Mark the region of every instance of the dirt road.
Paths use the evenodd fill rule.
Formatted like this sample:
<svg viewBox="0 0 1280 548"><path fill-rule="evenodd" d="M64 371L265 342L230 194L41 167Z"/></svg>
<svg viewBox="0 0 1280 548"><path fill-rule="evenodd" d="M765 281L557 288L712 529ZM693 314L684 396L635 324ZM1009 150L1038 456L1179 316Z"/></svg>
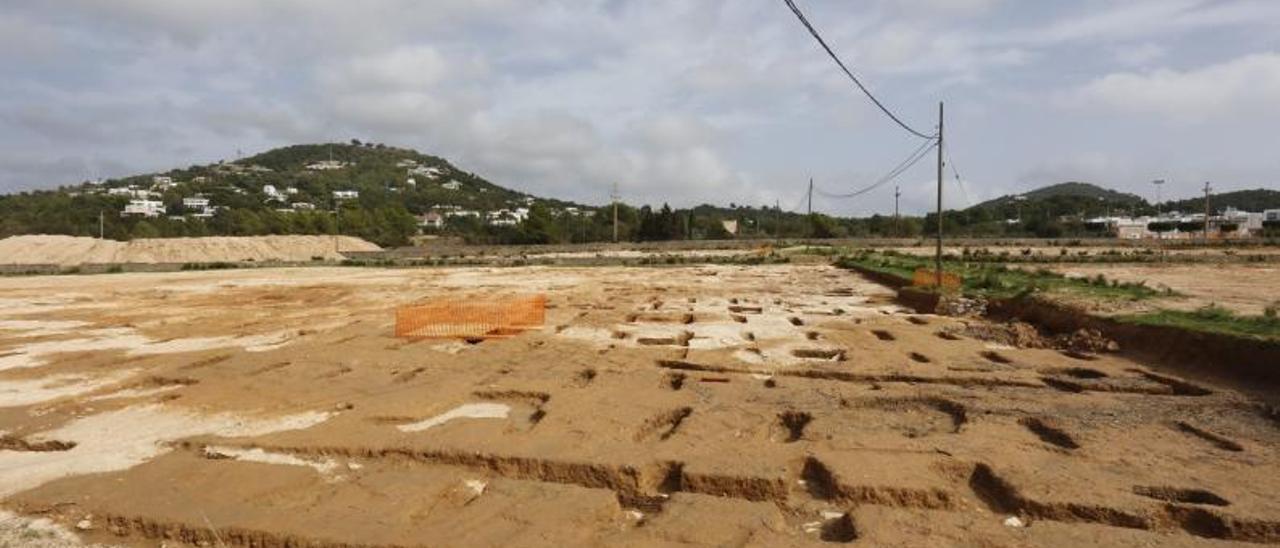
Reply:
<svg viewBox="0 0 1280 548"><path fill-rule="evenodd" d="M24 519L48 518L25 539L144 546L578 546L800 546L850 542L871 546L1186 546L1280 542L1280 432L1274 415L1230 390L1187 383L1122 358L1004 347L938 333L961 320L908 313L892 303L892 293L851 273L824 266L365 270L318 268L0 279L0 504L11 539ZM548 324L544 330L480 343L399 340L391 336L394 306L433 298L528 294L549 296Z"/></svg>

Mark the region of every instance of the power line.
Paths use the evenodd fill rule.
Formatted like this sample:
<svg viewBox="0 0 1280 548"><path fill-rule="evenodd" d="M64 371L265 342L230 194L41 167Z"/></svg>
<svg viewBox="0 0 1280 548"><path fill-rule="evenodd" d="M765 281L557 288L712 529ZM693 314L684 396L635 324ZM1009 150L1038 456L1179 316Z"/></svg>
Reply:
<svg viewBox="0 0 1280 548"><path fill-rule="evenodd" d="M967 205L971 207L974 205L959 173L949 153L949 149L944 149L944 153L946 156L947 164L951 169L956 182L959 187Z"/></svg>
<svg viewBox="0 0 1280 548"><path fill-rule="evenodd" d="M796 5L794 0L783 0L803 25L841 69L872 102L886 115L905 130L923 139L933 139L936 135L927 135L912 128L904 122L892 112L878 99L870 91L853 73L829 46Z"/></svg>
<svg viewBox="0 0 1280 548"><path fill-rule="evenodd" d="M871 191L895 179L908 170L926 156L931 149L936 145L936 140L931 139L924 142L907 157L890 171L870 185L858 190L848 193L833 193L817 190L819 194L827 198L844 199L856 197Z"/></svg>
<svg viewBox="0 0 1280 548"><path fill-rule="evenodd" d="M798 213L801 208L809 197L809 192L806 188L806 192L804 193L793 207L787 210L789 212Z"/></svg>

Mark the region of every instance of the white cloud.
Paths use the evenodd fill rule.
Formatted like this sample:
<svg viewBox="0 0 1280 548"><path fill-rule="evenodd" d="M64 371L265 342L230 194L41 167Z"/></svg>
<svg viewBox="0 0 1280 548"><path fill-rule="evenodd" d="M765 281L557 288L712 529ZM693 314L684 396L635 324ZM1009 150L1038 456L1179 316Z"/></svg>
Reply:
<svg viewBox="0 0 1280 548"><path fill-rule="evenodd" d="M808 173L854 183L875 176L913 146L850 85L781 3L728 0L367 0L188 0L0 2L0 57L0 190L83 180L86 169L108 177L203 162L293 143L357 138L420 148L502 184L543 195L602 202L615 180L632 202L795 202ZM1146 70L1175 59L1244 57L1280 26L1280 3L1273 0L1081 0L1073 3L984 0L875 0L864 2L800 2L836 49L879 96L913 126L932 127L935 103L945 97L958 160L983 188L1018 186L1019 176L1062 151L1108 150L1120 157L1191 157L1203 151L1207 170L1233 170L1254 141L1207 134L1168 136L1161 121L1132 113L1170 113L1219 122L1224 130L1255 127L1247 113L1274 110L1261 96L1275 94L1273 53L1202 69ZM849 206L873 211L892 207L891 192ZM1080 110L1044 109L1050 89L1075 89L1056 98ZM1238 172L1262 180L1275 169L1251 165ZM1093 114L1126 127L1098 133ZM1090 170L1099 173L1119 171L1129 158ZM1159 141L1167 148L1153 152L1136 145ZM1110 76L1099 73L1117 64L1129 68Z"/></svg>
<svg viewBox="0 0 1280 548"><path fill-rule="evenodd" d="M1168 53L1166 48L1150 42L1136 45L1127 45L1116 48L1115 53L1116 58L1121 64L1132 66L1145 66L1158 59L1162 58Z"/></svg>
<svg viewBox="0 0 1280 548"><path fill-rule="evenodd" d="M1195 122L1240 116L1255 117L1266 112L1275 112L1275 99L1280 96L1280 53L1262 53L1249 55L1218 64L1185 71L1162 69L1144 72L1113 73L1096 79L1065 97L1067 104L1105 107L1117 112L1154 114L1183 122Z"/></svg>

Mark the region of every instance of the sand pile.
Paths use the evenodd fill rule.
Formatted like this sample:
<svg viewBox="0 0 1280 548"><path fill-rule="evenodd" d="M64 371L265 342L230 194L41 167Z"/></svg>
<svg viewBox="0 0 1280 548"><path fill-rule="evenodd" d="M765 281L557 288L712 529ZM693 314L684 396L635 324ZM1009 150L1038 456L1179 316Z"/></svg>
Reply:
<svg viewBox="0 0 1280 548"><path fill-rule="evenodd" d="M299 235L281 236L142 239L125 242L59 235L28 235L0 239L0 264L46 264L69 265L100 263L189 263L261 261L308 261L315 257L330 259L342 258L335 249L335 237ZM358 238L343 236L336 239L337 250L344 252L381 250L378 246Z"/></svg>

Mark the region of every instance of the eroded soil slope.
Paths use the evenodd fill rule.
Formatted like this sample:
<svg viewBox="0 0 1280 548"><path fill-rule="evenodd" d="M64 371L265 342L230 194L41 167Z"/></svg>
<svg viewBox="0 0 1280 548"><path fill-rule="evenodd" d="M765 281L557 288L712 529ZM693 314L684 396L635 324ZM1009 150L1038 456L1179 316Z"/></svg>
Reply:
<svg viewBox="0 0 1280 548"><path fill-rule="evenodd" d="M892 304L890 292L850 273L822 266L718 267L673 268L361 270L324 268L3 279L0 283L0 491L5 511L62 525L53 534L47 522L30 537L76 534L84 541L126 545L329 546L813 545L850 542L870 546L1025 546L1029 545L1188 546L1280 542L1280 433L1274 413L1222 388L1190 383L1122 358L1005 347L955 335L960 320L911 314ZM530 292L549 295L548 326L515 338L477 343L393 339L393 307L434 297L489 297Z"/></svg>

